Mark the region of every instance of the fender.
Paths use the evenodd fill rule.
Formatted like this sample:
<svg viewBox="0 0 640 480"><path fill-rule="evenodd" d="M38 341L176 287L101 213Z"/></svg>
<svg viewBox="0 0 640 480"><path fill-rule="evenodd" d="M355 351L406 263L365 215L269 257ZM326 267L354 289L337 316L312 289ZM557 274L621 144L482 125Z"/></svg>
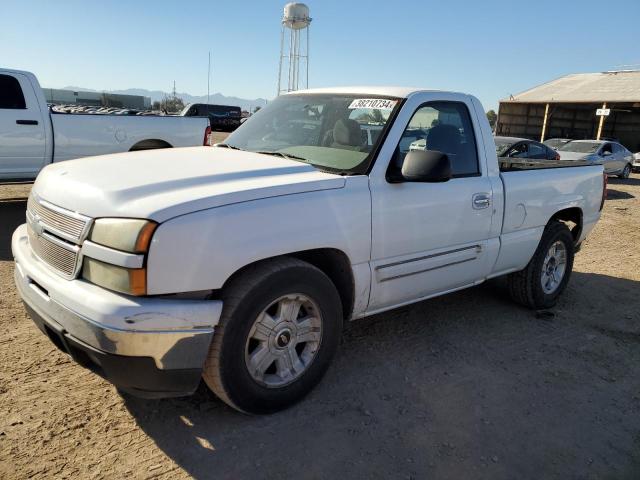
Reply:
<svg viewBox="0 0 640 480"><path fill-rule="evenodd" d="M255 200L218 207L176 217L161 224L155 232L149 252L147 272L149 295L220 289L233 273L245 266L263 259L312 249L331 248L344 252L353 266L368 265L371 245L371 206L368 178L364 176L349 176L344 188L287 195ZM362 291L361 281L362 275L356 275L356 292ZM353 268L363 272L365 268Z"/></svg>

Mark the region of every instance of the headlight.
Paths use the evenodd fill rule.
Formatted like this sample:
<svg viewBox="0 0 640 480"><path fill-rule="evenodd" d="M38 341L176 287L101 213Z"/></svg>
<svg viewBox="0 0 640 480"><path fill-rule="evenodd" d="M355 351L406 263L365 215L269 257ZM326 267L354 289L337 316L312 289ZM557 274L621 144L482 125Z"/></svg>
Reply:
<svg viewBox="0 0 640 480"><path fill-rule="evenodd" d="M139 296L146 294L146 268L133 269L112 265L89 257L85 257L83 263L82 276L85 280L108 289L132 295Z"/></svg>
<svg viewBox="0 0 640 480"><path fill-rule="evenodd" d="M148 220L134 219L102 218L95 221L88 239L98 244L131 253L146 253L148 249L152 236L157 224Z"/></svg>
<svg viewBox="0 0 640 480"><path fill-rule="evenodd" d="M123 252L121 255L134 254L145 255L148 251L152 236L157 226L155 222L145 220L135 219L101 218L95 221L88 238L91 242ZM83 261L82 277L90 282L108 289L132 295L140 296L146 294L146 257L142 262L142 268L130 268L105 262L91 257L85 257Z"/></svg>

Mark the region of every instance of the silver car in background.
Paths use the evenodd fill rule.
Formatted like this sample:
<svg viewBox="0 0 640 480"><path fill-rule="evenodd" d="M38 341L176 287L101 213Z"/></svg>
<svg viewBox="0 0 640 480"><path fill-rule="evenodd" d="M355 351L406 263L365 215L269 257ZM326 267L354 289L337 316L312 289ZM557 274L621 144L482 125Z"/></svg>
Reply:
<svg viewBox="0 0 640 480"><path fill-rule="evenodd" d="M640 172L640 152L638 152L634 154L634 157L632 169L635 172Z"/></svg>
<svg viewBox="0 0 640 480"><path fill-rule="evenodd" d="M559 147L557 151L560 155L560 159L564 161L580 160L603 164L605 173L609 175L615 175L621 178L628 178L633 168L634 157L632 152L617 142L600 140L574 140Z"/></svg>

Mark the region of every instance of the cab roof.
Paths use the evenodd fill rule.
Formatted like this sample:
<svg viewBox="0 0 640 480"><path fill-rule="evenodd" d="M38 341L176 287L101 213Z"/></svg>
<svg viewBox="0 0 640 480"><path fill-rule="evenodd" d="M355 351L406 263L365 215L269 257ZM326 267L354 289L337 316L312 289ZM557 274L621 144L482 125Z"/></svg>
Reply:
<svg viewBox="0 0 640 480"><path fill-rule="evenodd" d="M369 95L402 98L406 98L413 94L423 92L443 92L442 90L411 87L385 86L348 86L346 87L339 87L317 88L289 92L289 94L346 94Z"/></svg>

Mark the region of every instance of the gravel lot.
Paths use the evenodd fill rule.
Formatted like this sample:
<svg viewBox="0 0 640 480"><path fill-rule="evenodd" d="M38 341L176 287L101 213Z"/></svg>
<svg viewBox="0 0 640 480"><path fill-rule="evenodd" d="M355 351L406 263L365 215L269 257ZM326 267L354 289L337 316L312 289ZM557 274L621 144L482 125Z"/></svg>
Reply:
<svg viewBox="0 0 640 480"><path fill-rule="evenodd" d="M476 478L497 479L640 478L640 175L625 181L612 179L603 218L577 257L571 284L551 316L537 315L510 302L498 283L492 283L348 325L340 351L325 380L305 401L280 414L252 418L233 411L202 388L192 398L150 401L120 396L110 384L73 363L47 340L28 319L13 286L10 235L23 220L28 186L0 186L0 274L0 478L290 478Z"/></svg>

